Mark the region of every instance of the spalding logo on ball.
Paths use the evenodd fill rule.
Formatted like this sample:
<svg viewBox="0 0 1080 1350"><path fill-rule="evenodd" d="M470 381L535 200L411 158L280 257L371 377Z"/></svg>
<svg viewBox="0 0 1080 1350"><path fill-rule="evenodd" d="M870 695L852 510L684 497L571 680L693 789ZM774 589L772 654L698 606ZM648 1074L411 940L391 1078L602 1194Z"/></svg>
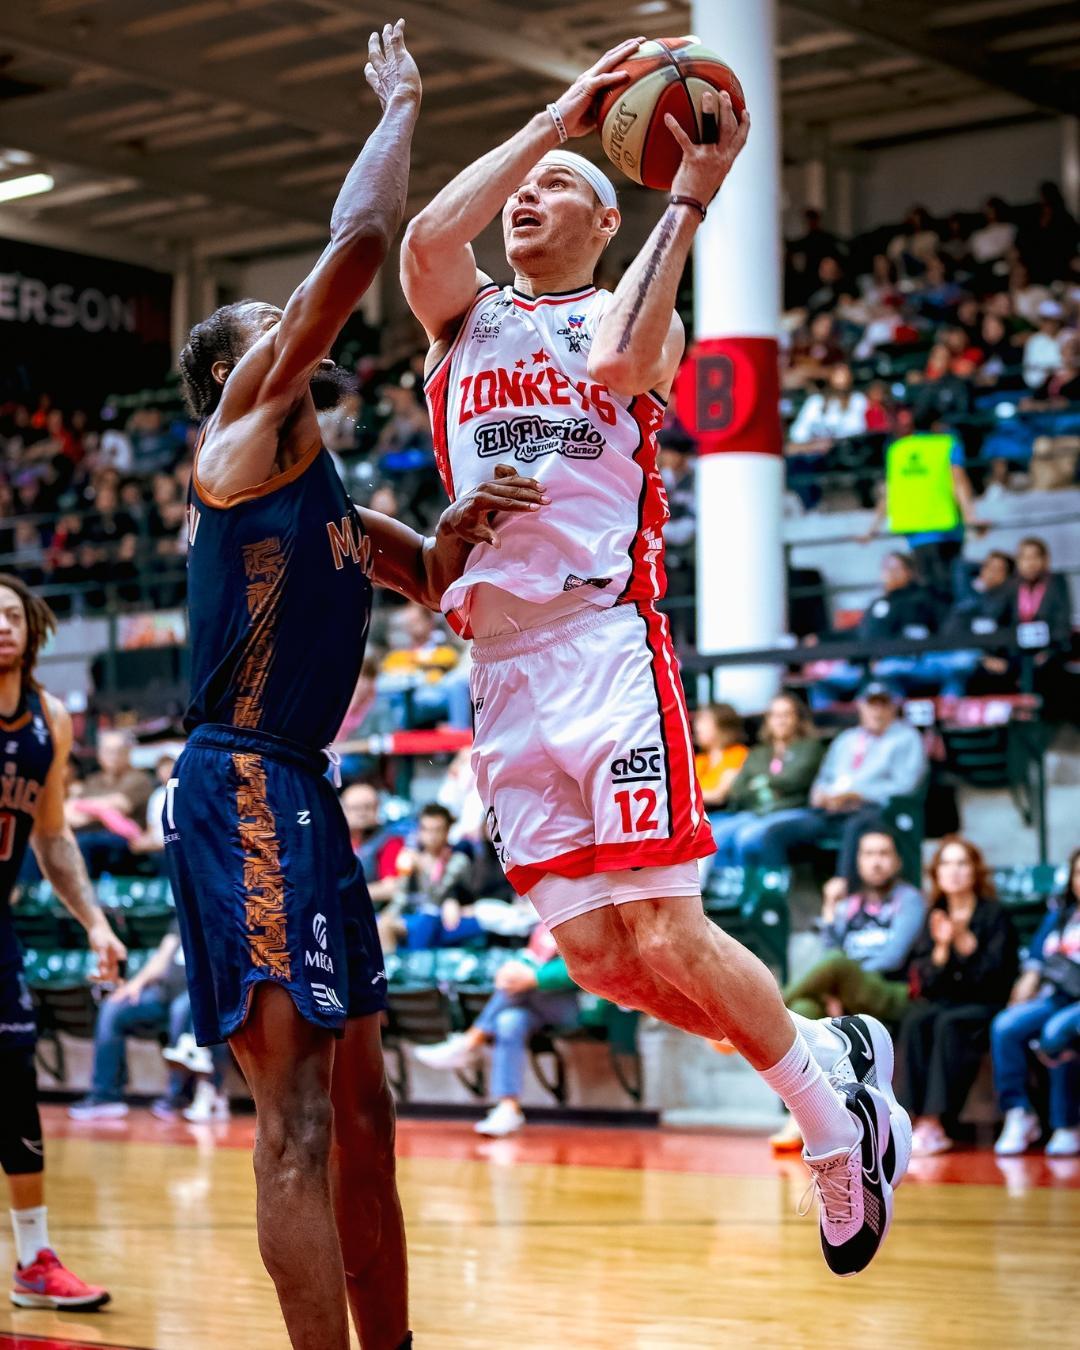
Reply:
<svg viewBox="0 0 1080 1350"><path fill-rule="evenodd" d="M742 88L732 69L694 36L646 40L618 69L629 73L631 81L605 94L598 112L598 125L605 154L631 179L652 189L669 190L681 160L681 149L663 121L666 114L671 113L694 142L701 142L701 98L708 88L729 93L735 113L740 119L746 106Z"/></svg>

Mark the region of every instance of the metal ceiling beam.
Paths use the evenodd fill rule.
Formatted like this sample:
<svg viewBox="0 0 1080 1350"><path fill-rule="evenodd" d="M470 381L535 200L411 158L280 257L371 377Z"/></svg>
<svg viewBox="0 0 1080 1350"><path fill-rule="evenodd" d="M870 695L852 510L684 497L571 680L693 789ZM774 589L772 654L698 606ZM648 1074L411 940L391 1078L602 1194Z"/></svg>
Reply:
<svg viewBox="0 0 1080 1350"><path fill-rule="evenodd" d="M247 62L209 67L202 62L194 44L185 44L167 36L152 40L120 40L107 27L94 23L92 16L80 21L65 16L42 25L16 4L0 6L0 44L79 66L91 62L136 85L184 94L197 94L218 103L242 103L252 110L266 113L288 124L318 133L349 131L351 127L365 134L375 122L378 106L360 77L357 81L355 106L339 96L336 107L327 105L326 96L317 99L276 86L272 72ZM33 120L33 96L20 101Z"/></svg>
<svg viewBox="0 0 1080 1350"><path fill-rule="evenodd" d="M786 0L791 8L905 51L913 52L929 62L955 70L1028 101L1036 107L1074 116L1080 109L1080 95L1075 78L1067 73L1050 70L1032 70L1013 59L995 55L966 40L962 34L928 30L922 22L927 14L913 12L914 7L909 0L904 4L868 4L861 0Z"/></svg>
<svg viewBox="0 0 1080 1350"><path fill-rule="evenodd" d="M0 236L14 240L81 253L168 272L173 269L174 257L172 250L163 243L152 243L145 239L136 239L114 229L98 233L84 228L74 229L44 221L8 208L0 211Z"/></svg>
<svg viewBox="0 0 1080 1350"><path fill-rule="evenodd" d="M206 194L223 201L266 212L285 220L323 222L328 219L327 208L319 201L313 202L300 194L279 190L262 174L214 173L208 168L206 156L171 153L143 154L129 146L108 146L96 138L65 135L63 129L29 120L18 109L23 99L0 105L0 143L29 151L46 159L57 160L107 175L137 178L153 190L170 197L189 194Z"/></svg>

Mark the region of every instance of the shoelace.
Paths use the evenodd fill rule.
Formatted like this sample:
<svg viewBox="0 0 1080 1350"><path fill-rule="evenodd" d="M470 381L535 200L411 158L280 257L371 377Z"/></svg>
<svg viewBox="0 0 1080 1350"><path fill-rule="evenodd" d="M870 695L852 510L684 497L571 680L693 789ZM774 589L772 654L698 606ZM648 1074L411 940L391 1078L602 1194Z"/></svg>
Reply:
<svg viewBox="0 0 1080 1350"><path fill-rule="evenodd" d="M858 1142L847 1154L819 1170L812 1168L810 1182L800 1201L797 1212L800 1217L805 1216L811 1208L815 1188L820 1198L821 1206L826 1218L832 1223L848 1223L854 1218L854 1205L852 1179L848 1164L855 1149L859 1147Z"/></svg>

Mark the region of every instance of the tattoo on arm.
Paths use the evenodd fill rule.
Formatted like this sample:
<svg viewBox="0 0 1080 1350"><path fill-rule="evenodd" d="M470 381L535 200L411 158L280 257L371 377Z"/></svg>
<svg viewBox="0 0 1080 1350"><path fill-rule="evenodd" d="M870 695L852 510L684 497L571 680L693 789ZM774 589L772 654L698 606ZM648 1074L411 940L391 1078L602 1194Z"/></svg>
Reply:
<svg viewBox="0 0 1080 1350"><path fill-rule="evenodd" d="M630 312L616 348L619 354L625 353L629 346L633 329L644 303L648 290L656 275L677 225L677 215L670 207L662 218L660 233L648 261Z"/></svg>
<svg viewBox="0 0 1080 1350"><path fill-rule="evenodd" d="M34 840L34 850L43 874L52 885L61 903L83 926L88 926L96 916L97 904L84 859L73 836L68 833L59 833Z"/></svg>

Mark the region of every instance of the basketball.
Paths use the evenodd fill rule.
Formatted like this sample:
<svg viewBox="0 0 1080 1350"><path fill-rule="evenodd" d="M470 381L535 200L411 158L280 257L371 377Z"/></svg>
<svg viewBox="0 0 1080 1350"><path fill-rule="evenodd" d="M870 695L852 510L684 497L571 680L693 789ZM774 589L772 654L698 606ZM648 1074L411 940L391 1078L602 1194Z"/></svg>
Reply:
<svg viewBox="0 0 1080 1350"><path fill-rule="evenodd" d="M631 179L652 189L669 190L681 160L681 150L663 120L671 112L693 141L701 141L701 98L708 88L729 94L736 113L740 118L746 106L740 82L731 68L694 36L647 40L618 69L629 72L631 80L604 95L597 118L603 147L609 159Z"/></svg>

